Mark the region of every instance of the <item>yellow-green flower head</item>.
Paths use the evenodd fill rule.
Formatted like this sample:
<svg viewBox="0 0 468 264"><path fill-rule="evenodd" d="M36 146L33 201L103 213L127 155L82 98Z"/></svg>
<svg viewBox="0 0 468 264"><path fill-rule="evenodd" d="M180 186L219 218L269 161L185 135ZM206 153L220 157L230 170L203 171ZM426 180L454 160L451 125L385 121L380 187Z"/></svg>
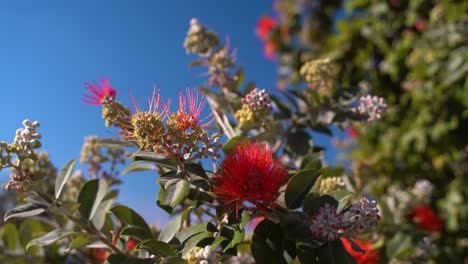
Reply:
<svg viewBox="0 0 468 264"><path fill-rule="evenodd" d="M186 38L184 42L184 46L186 49L187 54L197 54L201 56L206 56L210 54L213 49L219 45L219 39L218 35L209 30L206 26L200 24L196 18L192 18L190 22L190 27L187 33Z"/></svg>

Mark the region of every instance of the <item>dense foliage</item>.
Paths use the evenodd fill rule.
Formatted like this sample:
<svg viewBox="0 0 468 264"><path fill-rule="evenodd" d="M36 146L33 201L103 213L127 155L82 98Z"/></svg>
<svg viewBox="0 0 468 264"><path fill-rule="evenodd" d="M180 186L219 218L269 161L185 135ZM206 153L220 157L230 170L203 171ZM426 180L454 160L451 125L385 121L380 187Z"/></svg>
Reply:
<svg viewBox="0 0 468 264"><path fill-rule="evenodd" d="M275 2L276 17L270 17L274 22L267 42L274 42L279 63L280 85L298 85L307 80L302 73L310 58L330 58L336 71L335 81L340 89L353 89L357 87L369 87L376 94L385 98L389 108L383 119L373 125L353 124L349 134L354 137L354 147L349 156L353 163L348 172L355 181L358 190L369 190L379 201L383 209L384 222L379 231L379 239L375 244L388 261L423 261L414 258L417 246L423 236L434 241L434 249L426 252L433 260L460 263L467 258L468 230L464 224L468 221L468 210L466 182L467 149L468 61L468 3L464 1L413 1L397 0L379 1L361 0L339 1L284 1ZM401 245L397 252L392 246ZM280 32L288 32L287 37Z"/></svg>

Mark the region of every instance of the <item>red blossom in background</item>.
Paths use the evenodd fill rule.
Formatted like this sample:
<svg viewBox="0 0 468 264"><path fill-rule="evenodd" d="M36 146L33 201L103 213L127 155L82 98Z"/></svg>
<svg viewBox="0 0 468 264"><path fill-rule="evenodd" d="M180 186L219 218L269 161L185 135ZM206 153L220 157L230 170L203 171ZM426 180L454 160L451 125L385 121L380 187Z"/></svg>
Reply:
<svg viewBox="0 0 468 264"><path fill-rule="evenodd" d="M97 262L98 263L102 263L106 262L106 261L110 254L108 250L101 248L97 248L95 252L94 258Z"/></svg>
<svg viewBox="0 0 468 264"><path fill-rule="evenodd" d="M101 84L95 81L91 83L85 82L85 84L84 84L89 91L91 93L87 94L83 94L83 96L82 100L86 103L92 105L101 105L104 101L105 99L109 97L113 99L116 95L116 91L112 88L110 86L110 80L108 79L101 78L100 80Z"/></svg>
<svg viewBox="0 0 468 264"><path fill-rule="evenodd" d="M260 18L257 24L256 31L257 36L261 39L261 40L266 41L268 40L270 32L276 27L276 22L273 17L268 16L264 16Z"/></svg>
<svg viewBox="0 0 468 264"><path fill-rule="evenodd" d="M352 248L351 244L347 239L341 238L341 242L342 242L345 248L352 257L356 260L357 264L374 264L379 263L379 259L378 252L379 251L371 249L372 243L367 241L362 241L354 239L353 238L353 242L357 245L363 250L366 252L364 253L356 251Z"/></svg>
<svg viewBox="0 0 468 264"><path fill-rule="evenodd" d="M275 59L276 56L277 44L275 41L267 41L264 45L263 53L264 57L271 60Z"/></svg>
<svg viewBox="0 0 468 264"><path fill-rule="evenodd" d="M245 143L237 146L235 150L229 153L224 160L221 165L217 175L214 179L214 190L221 205L228 207L229 210L235 210L237 216L239 211L246 203L253 207L257 208L261 213L266 214L269 207L275 206L275 202L280 194L280 188L287 182L288 176L288 172L287 167L281 164L279 160L274 158L272 152L264 145L257 143Z"/></svg>
<svg viewBox="0 0 468 264"><path fill-rule="evenodd" d="M129 251L133 251L135 247L138 243L139 242L135 240L130 238L127 242L126 245L126 249Z"/></svg>
<svg viewBox="0 0 468 264"><path fill-rule="evenodd" d="M443 222L441 218L430 208L425 204L422 204L415 208L409 213L408 217L414 220L420 228L426 231L437 232L437 231L441 231L443 226Z"/></svg>
<svg viewBox="0 0 468 264"><path fill-rule="evenodd" d="M346 130L346 135L351 138L354 139L358 138L360 134L358 130L356 128L352 127L351 127L347 129Z"/></svg>

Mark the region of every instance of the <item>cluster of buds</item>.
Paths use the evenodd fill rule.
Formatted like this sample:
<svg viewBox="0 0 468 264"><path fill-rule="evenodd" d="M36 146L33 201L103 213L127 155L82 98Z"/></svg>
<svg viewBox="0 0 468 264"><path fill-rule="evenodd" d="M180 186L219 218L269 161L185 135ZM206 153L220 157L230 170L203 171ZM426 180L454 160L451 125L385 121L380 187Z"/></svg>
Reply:
<svg viewBox="0 0 468 264"><path fill-rule="evenodd" d="M186 94L179 92L179 110L169 114L168 103L160 110L160 93L154 89L153 94L148 103L148 110L142 111L132 99L135 110L134 114L126 107L115 101L115 91L110 86L110 80L101 80L101 84L93 83L94 84L85 83L91 94L85 94L83 99L87 104L103 105L103 116L106 121L106 125L112 125L120 129L120 133L124 138L137 143L142 150L162 153L168 158L174 158L180 162L188 162L200 157L211 157L215 159L220 157L219 151L221 147L218 136L209 137L205 129L212 120L204 123L205 119L200 119L205 103L203 96L199 97L198 93L194 93L188 88ZM122 149L117 154L108 149L108 157L103 156L99 147L95 145L96 138L89 138L83 149L81 158L84 163L90 163L95 174L100 170L100 163L110 160L115 164L121 163L115 158L122 155ZM103 177L112 177L112 167L110 172L107 176L103 173Z"/></svg>
<svg viewBox="0 0 468 264"><path fill-rule="evenodd" d="M313 218L310 225L310 229L314 237L331 241L341 237L350 238L355 237L360 234L370 231L375 225L376 221L380 220L379 210L377 208L377 203L374 201L370 201L366 198L362 196L360 202L353 204L347 212L343 213L337 214L336 207L329 204L324 204Z"/></svg>
<svg viewBox="0 0 468 264"><path fill-rule="evenodd" d="M241 99L242 108L236 112L235 116L239 121L241 127L249 127L253 125L258 124L262 125L265 124L266 119L271 113L273 108L272 103L268 94L265 89L260 90L256 88L251 91L251 92Z"/></svg>
<svg viewBox="0 0 468 264"><path fill-rule="evenodd" d="M344 181L343 177L326 177L328 178L323 178L320 183L320 187L319 192L322 194L329 194L336 190L340 189L344 189L346 185L345 181Z"/></svg>
<svg viewBox="0 0 468 264"><path fill-rule="evenodd" d="M188 263L191 264L218 264L217 257L211 246L206 246L203 248L199 247L195 247L191 249L188 253L186 258Z"/></svg>
<svg viewBox="0 0 468 264"><path fill-rule="evenodd" d="M22 158L26 158L30 157L34 155L34 149L38 148L42 145L39 140L41 138L41 134L35 130L40 126L38 121L31 122L27 119L23 121L24 128L21 128L16 131L16 135L13 142L17 147L17 153L18 157Z"/></svg>
<svg viewBox="0 0 468 264"><path fill-rule="evenodd" d="M355 111L362 115L366 115L367 116L367 120L369 123L381 118L383 114L386 110L387 109L387 105L382 97L368 95L366 96L361 96L359 100L359 106L355 108Z"/></svg>
<svg viewBox="0 0 468 264"><path fill-rule="evenodd" d="M211 158L215 160L221 157L220 152L222 146L219 142L220 137L216 135L210 136L203 129L197 129L193 131L181 133L173 130L166 133L162 136L156 147L155 145L154 151L161 153L167 157L173 158L182 162L189 162L201 158Z"/></svg>
<svg viewBox="0 0 468 264"><path fill-rule="evenodd" d="M218 69L222 71L226 71L227 70L235 67L234 60L235 62L235 54L229 52L229 46L224 46L213 54L213 55L210 59L210 73L215 73Z"/></svg>
<svg viewBox="0 0 468 264"><path fill-rule="evenodd" d="M187 54L197 54L201 56L206 56L210 54L213 49L219 45L219 38L217 34L213 32L209 31L207 27L199 23L199 21L195 18L190 19L190 27L187 33L186 40L185 38L184 44Z"/></svg>
<svg viewBox="0 0 468 264"><path fill-rule="evenodd" d="M430 199L432 195L434 189L434 185L429 181L426 179L422 179L424 180L418 180L415 184L411 192L416 198L420 201L428 202Z"/></svg>
<svg viewBox="0 0 468 264"><path fill-rule="evenodd" d="M98 177L99 172L101 172L101 176L106 179L109 178L116 177L117 172L115 170L115 166L119 164L125 164L125 151L122 147L117 147L107 148L105 152L103 148L99 143L99 137L95 136L87 136L81 150L80 157L80 162L83 164L88 164L89 166L88 171L93 178ZM111 165L109 171L102 171L102 164L110 161Z"/></svg>
<svg viewBox="0 0 468 264"><path fill-rule="evenodd" d="M167 107L161 110L159 109L160 97L159 93L154 92L147 111L142 111L136 107L136 113L132 115L129 125L123 127L122 131L122 135L128 139L136 141L142 150L160 153L169 158L175 159L179 162L190 162L199 158L206 158L210 157L216 159L220 157L219 153L222 146L217 135L209 136L206 127L213 121L200 118L205 104L203 96L199 97L199 94L193 92L188 88L186 94L179 92L179 106L178 111L170 113Z"/></svg>
<svg viewBox="0 0 468 264"><path fill-rule="evenodd" d="M319 59L306 62L301 68L300 71L301 76L303 77L308 84L310 88L316 89L322 91L327 91L327 93L331 92L333 87L333 69L329 57L324 59Z"/></svg>
<svg viewBox="0 0 468 264"><path fill-rule="evenodd" d="M24 186L38 179L37 178L29 169L25 169L14 173L10 176L10 180L5 186L5 190L9 191L13 189L17 192L20 193L24 192Z"/></svg>

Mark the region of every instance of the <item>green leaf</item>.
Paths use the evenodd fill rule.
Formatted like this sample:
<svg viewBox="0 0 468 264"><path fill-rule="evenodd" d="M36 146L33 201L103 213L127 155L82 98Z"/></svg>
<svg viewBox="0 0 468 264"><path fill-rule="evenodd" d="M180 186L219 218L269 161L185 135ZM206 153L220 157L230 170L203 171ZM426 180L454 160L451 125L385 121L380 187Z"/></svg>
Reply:
<svg viewBox="0 0 468 264"><path fill-rule="evenodd" d="M227 154L232 151L235 150L236 146L247 142L250 140L246 137L242 136L235 136L231 138L225 143L224 144L222 148L225 154Z"/></svg>
<svg viewBox="0 0 468 264"><path fill-rule="evenodd" d="M184 164L184 170L185 172L190 178L195 179L199 178L208 179L208 177L205 171L201 165L193 163L188 163Z"/></svg>
<svg viewBox="0 0 468 264"><path fill-rule="evenodd" d="M108 257L107 262L110 264L124 264L122 263L129 264L154 264L158 261L154 258L147 258L143 259L135 257L118 254L113 254Z"/></svg>
<svg viewBox="0 0 468 264"><path fill-rule="evenodd" d="M20 240L19 235L19 233L16 227L13 223L5 223L1 228L0 232L0 236L4 242L5 246L6 244L6 249L10 251L14 251L18 248Z"/></svg>
<svg viewBox="0 0 468 264"><path fill-rule="evenodd" d="M74 160L70 160L61 170L56 179L55 184L55 198L58 199L66 183L72 175L76 161Z"/></svg>
<svg viewBox="0 0 468 264"><path fill-rule="evenodd" d="M134 172L150 170L156 170L157 168L157 166L155 164L146 162L137 161L135 162L134 162L129 166L124 169L121 173L121 175L125 175L129 173Z"/></svg>
<svg viewBox="0 0 468 264"><path fill-rule="evenodd" d="M337 210L337 214L339 214L345 209L349 206L349 203L352 197L352 193L346 190L338 190L331 193L331 196L335 198L338 202Z"/></svg>
<svg viewBox="0 0 468 264"><path fill-rule="evenodd" d="M166 156L164 154L160 153L143 151L137 151L131 156L137 161L141 160L148 161L155 161L162 160L166 159Z"/></svg>
<svg viewBox="0 0 468 264"><path fill-rule="evenodd" d="M139 228L145 231L145 232L150 236L146 238L152 238L151 231L148 225L143 218L139 215L133 210L123 205L114 205L110 210L117 218L122 223L130 226Z"/></svg>
<svg viewBox="0 0 468 264"><path fill-rule="evenodd" d="M195 225L185 228L178 233L177 232L176 238L182 243L190 237L203 232L207 231L214 232L216 231L216 227L212 224L208 222L206 222L199 224Z"/></svg>
<svg viewBox="0 0 468 264"><path fill-rule="evenodd" d="M286 205L291 209L295 209L301 207L303 201L306 196L314 184L316 180L320 174L320 170L302 170L293 176L290 180L288 186L286 190L285 197Z"/></svg>
<svg viewBox="0 0 468 264"><path fill-rule="evenodd" d="M135 142L113 138L100 138L96 140L96 146L104 147L109 148L117 148L132 147L136 147L137 149L138 145Z"/></svg>
<svg viewBox="0 0 468 264"><path fill-rule="evenodd" d="M173 257L168 257L161 260L158 264L186 264L189 263L185 260L181 258L176 256L171 256Z"/></svg>
<svg viewBox="0 0 468 264"><path fill-rule="evenodd" d="M412 249L411 236L401 232L398 232L392 239L388 241L386 248L386 255L390 258L396 258L403 255Z"/></svg>
<svg viewBox="0 0 468 264"><path fill-rule="evenodd" d="M81 248L94 242L99 241L99 238L97 236L93 235L87 235L81 234L72 240L67 250L69 251L76 248Z"/></svg>
<svg viewBox="0 0 468 264"><path fill-rule="evenodd" d="M87 182L81 189L78 198L78 203L80 203L79 211L82 217L85 219L91 220L99 208L100 204L106 195L108 186L105 180L95 179Z"/></svg>
<svg viewBox="0 0 468 264"><path fill-rule="evenodd" d="M33 203L29 202L29 203L24 204L17 207L9 210L5 213L4 217L4 221L6 221L10 219L11 218L25 218L34 216L42 213L46 210L46 206L42 205L43 204Z"/></svg>
<svg viewBox="0 0 468 264"><path fill-rule="evenodd" d="M154 238L152 236L152 233L149 233L145 230L141 228L137 227L133 227L127 226L128 227L124 227L120 233L120 236L128 236L136 238L140 240L150 239Z"/></svg>
<svg viewBox="0 0 468 264"><path fill-rule="evenodd" d="M298 128L289 132L287 135L287 146L289 150L299 155L305 155L309 153L311 145L310 142L310 135L302 129Z"/></svg>
<svg viewBox="0 0 468 264"><path fill-rule="evenodd" d="M310 216L314 216L317 212L320 207L327 203L333 206L338 206L338 202L332 197L328 195L319 196L318 194L313 193L308 195L307 196L304 200L303 212L309 215Z"/></svg>
<svg viewBox="0 0 468 264"><path fill-rule="evenodd" d="M42 220L38 220L31 218L30 219L26 219L20 223L19 231L21 244L25 249L28 242L38 237L45 232L48 231L49 227L45 226L41 221ZM27 251L28 254L37 254L41 250L37 247L30 247Z"/></svg>
<svg viewBox="0 0 468 264"><path fill-rule="evenodd" d="M68 230L62 229L56 229L46 234L45 235L32 240L28 243L26 247L27 249L32 246L46 246L51 244L63 238L71 236L79 235L80 233Z"/></svg>
<svg viewBox="0 0 468 264"><path fill-rule="evenodd" d="M213 250L214 250L218 247L219 247L220 244L227 240L229 240L225 237L221 236L217 236L211 244Z"/></svg>
<svg viewBox="0 0 468 264"><path fill-rule="evenodd" d="M131 156L134 158L134 162L141 161L145 161L150 162L157 165L173 170L177 169L176 163L175 163L173 159L169 159L164 156L163 154L159 153L151 152L139 151L135 153Z"/></svg>
<svg viewBox="0 0 468 264"><path fill-rule="evenodd" d="M189 183L185 179L177 180L177 183L171 185L165 190L161 188L159 191L157 199L157 205L169 213L172 213L173 208L180 204L185 200L189 193Z"/></svg>
<svg viewBox="0 0 468 264"><path fill-rule="evenodd" d="M344 238L350 243L352 249L357 252L364 254L366 253L366 251L359 247L360 246L356 244L353 239L348 238Z"/></svg>
<svg viewBox="0 0 468 264"><path fill-rule="evenodd" d="M284 249L282 246L284 242L283 232L280 226L271 222L267 220L264 220L255 227L254 233L252 238L251 247L252 254L256 262L261 264L266 263L270 263L285 264L287 263L283 256Z"/></svg>
<svg viewBox="0 0 468 264"><path fill-rule="evenodd" d="M158 238L158 240L165 242L168 242L172 240L179 230L183 222L189 214L189 213L195 208L191 206L186 209L179 215L168 223L166 225L161 232Z"/></svg>
<svg viewBox="0 0 468 264"><path fill-rule="evenodd" d="M66 215L71 215L77 211L79 207L79 204L75 202L63 202L60 206L56 205L52 206L50 209L51 213L55 214Z"/></svg>
<svg viewBox="0 0 468 264"><path fill-rule="evenodd" d="M101 202L97 211L92 219L93 224L99 231L103 227L106 217L106 216L117 197L118 195L118 191L116 190L112 190L111 192L107 193L105 197L102 202Z"/></svg>
<svg viewBox="0 0 468 264"><path fill-rule="evenodd" d="M355 264L356 262L353 257L349 254L342 244L341 240L338 239L331 242L329 242L320 247L315 250L317 259L319 264L326 264L330 263L341 264L341 263L346 264Z"/></svg>
<svg viewBox="0 0 468 264"><path fill-rule="evenodd" d="M205 239L214 237L213 236L213 233L209 232L203 232L196 235L195 235L190 238L184 243L184 247L182 251L182 256L185 257L188 252L193 248L197 246L199 243Z"/></svg>
<svg viewBox="0 0 468 264"><path fill-rule="evenodd" d="M136 247L137 249L141 249L146 251L153 255L160 256L158 257L164 258L170 256L175 256L176 252L174 248L173 248L168 244L164 242L152 240L147 240L140 242Z"/></svg>
<svg viewBox="0 0 468 264"><path fill-rule="evenodd" d="M223 252L226 252L231 249L236 248L237 244L238 244L244 240L244 232L236 230L235 230L231 240L228 244L224 247Z"/></svg>

